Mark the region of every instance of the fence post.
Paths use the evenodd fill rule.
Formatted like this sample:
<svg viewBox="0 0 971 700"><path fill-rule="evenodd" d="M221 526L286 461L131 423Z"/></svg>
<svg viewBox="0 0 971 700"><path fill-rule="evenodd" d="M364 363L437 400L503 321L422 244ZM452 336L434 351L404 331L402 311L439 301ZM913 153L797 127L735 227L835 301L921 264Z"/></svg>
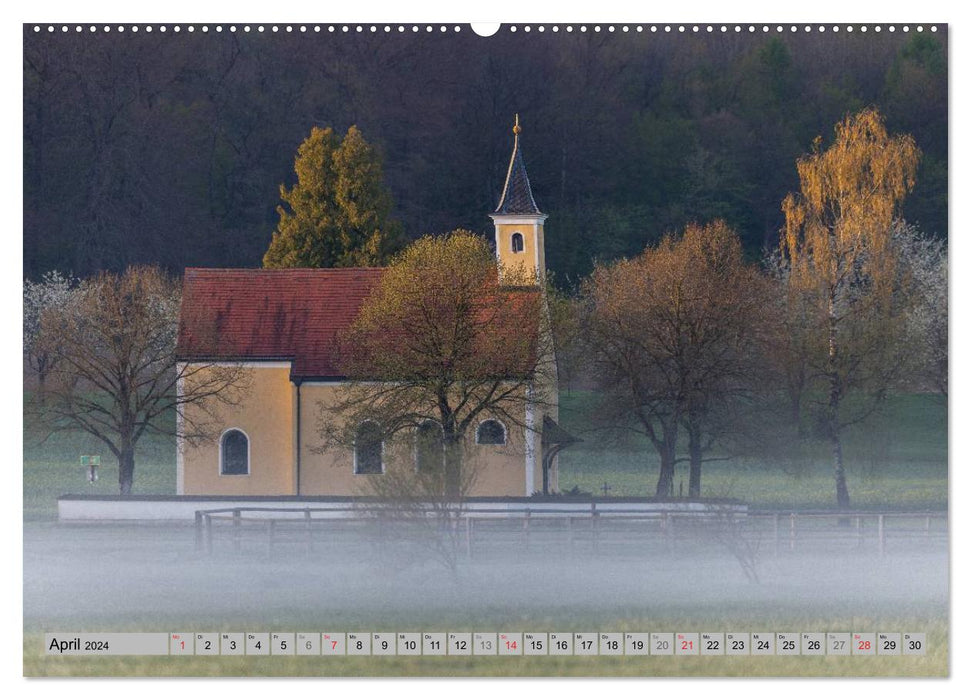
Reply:
<svg viewBox="0 0 971 700"><path fill-rule="evenodd" d="M779 556L780 540L780 515L777 511L773 516L774 551L775 556Z"/></svg>
<svg viewBox="0 0 971 700"><path fill-rule="evenodd" d="M863 530L863 524L861 516L856 516L855 520L857 532L858 547L862 548L864 539Z"/></svg>
<svg viewBox="0 0 971 700"><path fill-rule="evenodd" d="M198 553L202 548L202 536L203 538L202 526L203 516L202 511L195 511L195 549Z"/></svg>
<svg viewBox="0 0 971 700"><path fill-rule="evenodd" d="M275 533L275 520L271 517L268 521L268 530L267 553L268 557L273 554L274 541Z"/></svg>
<svg viewBox="0 0 971 700"><path fill-rule="evenodd" d="M666 545L669 552L673 551L673 523L671 514L665 510L662 515L661 526Z"/></svg>
<svg viewBox="0 0 971 700"><path fill-rule="evenodd" d="M529 508L526 508L523 523L523 548L525 553L528 553L530 536L530 526L531 512Z"/></svg>
<svg viewBox="0 0 971 700"><path fill-rule="evenodd" d="M313 553L313 540L311 511L308 507L304 512L306 535L306 547L308 555Z"/></svg>
<svg viewBox="0 0 971 700"><path fill-rule="evenodd" d="M240 509L235 509L232 511L233 527L233 544L235 552L239 552L241 547L241 514Z"/></svg>
<svg viewBox="0 0 971 700"><path fill-rule="evenodd" d="M473 519L471 515L466 515L466 547L467 555L470 561L473 560Z"/></svg>
<svg viewBox="0 0 971 700"><path fill-rule="evenodd" d="M213 544L212 540L213 536L212 529L212 516L209 514L205 514L204 518L205 528L205 537L206 553L211 555L213 548Z"/></svg>
<svg viewBox="0 0 971 700"><path fill-rule="evenodd" d="M595 502L591 502L591 546L593 555L597 555L599 548L599 516Z"/></svg>
<svg viewBox="0 0 971 700"><path fill-rule="evenodd" d="M878 514L878 529L879 551L880 556L884 557L886 553L886 547L885 518L884 514Z"/></svg>
<svg viewBox="0 0 971 700"><path fill-rule="evenodd" d="M796 514L791 512L790 517L789 540L789 550L793 552L795 548L796 530Z"/></svg>

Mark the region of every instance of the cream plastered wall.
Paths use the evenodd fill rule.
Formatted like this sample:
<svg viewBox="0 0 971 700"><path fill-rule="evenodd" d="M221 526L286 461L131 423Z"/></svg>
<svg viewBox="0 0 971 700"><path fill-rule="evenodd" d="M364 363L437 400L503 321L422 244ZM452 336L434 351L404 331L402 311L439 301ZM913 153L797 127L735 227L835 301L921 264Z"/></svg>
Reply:
<svg viewBox="0 0 971 700"><path fill-rule="evenodd" d="M182 493L189 495L293 495L297 493L296 432L297 394L295 385L290 381L288 367L247 367L251 385L246 399L236 407L220 409L227 429L240 429L249 437L250 471L248 475L224 475L220 473L218 440L195 447L184 444L182 458ZM357 496L375 494L371 481L382 476L354 474L353 449L344 445L327 445L320 432L321 414L334 404L340 384L304 383L300 389L300 441L302 445L299 469L300 496ZM506 445L477 445L471 429L466 445L464 466L474 474L468 495L492 497L531 495L526 492L526 429L505 420L507 437ZM541 434L534 434L533 491L542 489L542 459ZM412 465L413 451L397 446L385 450L388 463ZM556 417L555 395L543 394L552 403L534 411L534 425L541 430L544 411Z"/></svg>
<svg viewBox="0 0 971 700"><path fill-rule="evenodd" d="M498 256L503 266L505 275L514 280L521 280L525 277L527 283L536 283L536 269L545 272L545 253L544 228L542 224L532 223L521 223L509 224L496 222L496 235L498 251ZM512 237L514 233L521 233L524 240L524 250L519 253L512 252Z"/></svg>
<svg viewBox="0 0 971 700"><path fill-rule="evenodd" d="M380 479L382 475L360 475L354 473L353 449L345 445L327 445L320 433L321 413L333 405L340 385L304 383L301 388L301 441L302 445L300 471L301 495L339 495L354 496L375 494L374 480ZM507 424L507 445L474 445L474 434L470 434L466 447L464 467L473 470L474 478L468 496L524 496L526 488L524 428ZM390 464L413 466L413 452L407 448L389 446L385 450L385 459ZM537 433L535 440L537 450L534 472L534 488L541 488L541 466L540 437ZM538 426L542 424L542 414L537 410ZM330 413L326 413L324 420L334 420Z"/></svg>
<svg viewBox="0 0 971 700"><path fill-rule="evenodd" d="M247 395L239 406L218 408L226 429L239 429L248 436L250 454L249 475L224 475L220 473L219 456L220 452L219 439L193 448L187 444L182 446L182 473L183 493L190 495L290 495L294 494L294 432L293 399L294 387L289 378L289 366L283 363L274 363L269 366L248 366L243 370L249 375L250 387ZM186 412L195 410L190 404Z"/></svg>

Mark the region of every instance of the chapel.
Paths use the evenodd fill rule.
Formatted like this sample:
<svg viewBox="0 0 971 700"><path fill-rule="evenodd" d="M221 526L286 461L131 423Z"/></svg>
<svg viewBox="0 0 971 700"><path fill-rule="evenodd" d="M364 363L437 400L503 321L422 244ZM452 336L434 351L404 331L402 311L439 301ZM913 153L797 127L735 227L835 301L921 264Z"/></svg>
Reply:
<svg viewBox="0 0 971 700"><path fill-rule="evenodd" d="M337 393L348 378L343 376L335 353L336 341L350 325L383 274L383 268L279 269L225 269L189 268L185 270L178 344L178 361L203 368L214 363L238 363L248 376L249 391L239 404L220 410L219 438L195 444L179 439L177 462L177 493L181 495L340 497L367 494L369 481L385 475L385 452L373 427L362 423L353 446L323 444L315 425L317 412L337 402ZM571 439L556 423L558 410L554 372L544 395L554 397L538 407L525 403L514 425L490 415L481 415L466 449L476 452L478 474L468 496L493 497L525 497L557 490L556 452ZM514 276L516 286L532 285L535 293L543 294L545 267L544 215L533 198L520 141L521 129L517 115L513 131L513 145L503 189L492 214L498 274ZM555 356L547 359L555 369Z"/></svg>

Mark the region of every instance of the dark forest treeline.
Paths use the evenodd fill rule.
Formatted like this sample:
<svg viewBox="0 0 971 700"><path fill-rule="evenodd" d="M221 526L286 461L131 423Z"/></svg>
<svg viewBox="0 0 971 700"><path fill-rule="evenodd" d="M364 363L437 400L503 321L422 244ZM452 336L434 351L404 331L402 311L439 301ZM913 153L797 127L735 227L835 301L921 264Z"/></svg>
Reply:
<svg viewBox="0 0 971 700"><path fill-rule="evenodd" d="M738 231L750 253L777 242L783 195L798 188L795 160L847 113L873 104L886 118L890 131L912 133L924 155L904 216L929 234L947 235L947 33L736 34L502 33L485 40L466 29L459 34L193 33L36 34L24 28L24 274L32 279L53 268L83 275L136 263L155 262L177 273L185 266L259 266L275 225L280 182L293 183L293 154L312 126L357 127L384 154L386 178L407 237L462 228L485 232L505 174L514 111L521 115L525 156L537 202L549 214L547 264L561 280L588 273L594 260L633 254L686 222L722 218Z"/></svg>

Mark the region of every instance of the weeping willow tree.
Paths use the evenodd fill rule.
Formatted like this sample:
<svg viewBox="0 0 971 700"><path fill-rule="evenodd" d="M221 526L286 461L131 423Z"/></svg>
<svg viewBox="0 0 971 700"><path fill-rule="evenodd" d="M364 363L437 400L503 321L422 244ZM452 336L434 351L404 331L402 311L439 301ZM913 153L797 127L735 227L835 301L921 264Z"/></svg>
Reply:
<svg viewBox="0 0 971 700"><path fill-rule="evenodd" d="M878 111L869 108L838 123L833 144L824 150L818 137L811 152L797 162L801 191L787 195L782 206L785 217L781 246L786 269L786 290L793 308L808 309L800 330L808 341L804 344L816 427L832 448L837 506L845 511L850 505L844 462L842 434L848 426L865 421L897 380L907 351L902 342L909 301L908 280L893 240L893 225L905 196L913 189L920 152L910 135L889 135Z"/></svg>

